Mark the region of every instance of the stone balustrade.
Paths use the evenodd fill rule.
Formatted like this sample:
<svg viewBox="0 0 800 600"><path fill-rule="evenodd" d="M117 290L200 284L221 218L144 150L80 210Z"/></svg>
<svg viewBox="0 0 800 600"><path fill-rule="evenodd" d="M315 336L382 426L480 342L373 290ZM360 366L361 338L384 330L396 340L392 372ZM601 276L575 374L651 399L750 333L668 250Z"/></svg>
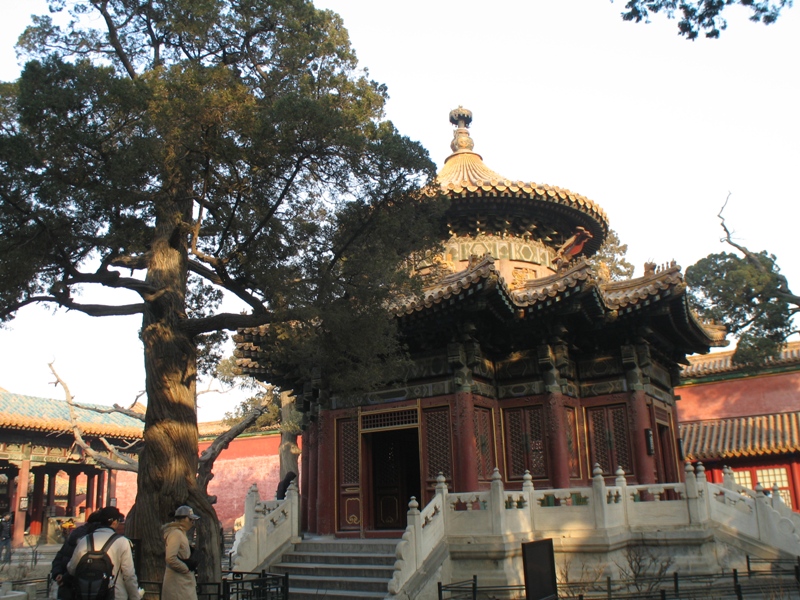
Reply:
<svg viewBox="0 0 800 600"><path fill-rule="evenodd" d="M290 544L299 542L300 507L298 490L294 480L287 489L285 501L261 501L256 484L251 485L245 500L244 526L237 532L232 553L233 570L247 572L256 570L266 561L281 554Z"/></svg>
<svg viewBox="0 0 800 600"><path fill-rule="evenodd" d="M737 485L728 469L721 485L707 482L703 465L686 464L684 483L629 485L621 469L610 486L596 465L590 487L536 490L527 472L520 490L505 490L499 470L494 471L489 490L476 492L450 492L443 475L438 477L433 500L421 509L416 498L410 499L406 529L396 549L396 559L387 598L410 598L422 593L419 582L421 575L448 564L449 579L458 580L468 570L474 572L481 560L487 563L487 573L496 575L498 582L509 584L521 583L520 542L550 537L558 541L559 552L611 552L649 536L663 541L669 538L669 547L698 547L724 535L727 543L740 538L752 547L758 546L776 554L800 555L800 517L782 502L778 488L749 490ZM246 498L244 527L237 535L233 562L235 570L250 571L279 556L290 544L299 542L299 500L296 486L292 482L285 501L262 502L254 485Z"/></svg>

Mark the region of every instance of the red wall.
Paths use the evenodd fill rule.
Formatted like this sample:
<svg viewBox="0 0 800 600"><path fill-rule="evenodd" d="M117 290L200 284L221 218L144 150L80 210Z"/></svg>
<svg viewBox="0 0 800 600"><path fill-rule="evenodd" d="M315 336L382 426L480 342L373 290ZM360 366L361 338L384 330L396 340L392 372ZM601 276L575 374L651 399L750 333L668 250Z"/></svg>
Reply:
<svg viewBox="0 0 800 600"><path fill-rule="evenodd" d="M257 484L261 498L265 500L273 500L280 478L280 468L278 452L281 434L277 433L235 438L216 460L213 471L214 477L209 484L208 493L217 496L216 512L225 530L232 530L235 519L243 515L245 495L253 483ZM136 495L136 473L117 472L117 505L123 513L127 514L134 502ZM199 445L200 453L210 445L211 441L201 441Z"/></svg>
<svg viewBox="0 0 800 600"><path fill-rule="evenodd" d="M800 410L800 371L771 375L747 377L717 382L691 385L677 388L676 392L681 398L677 403L678 419L683 422L796 411Z"/></svg>

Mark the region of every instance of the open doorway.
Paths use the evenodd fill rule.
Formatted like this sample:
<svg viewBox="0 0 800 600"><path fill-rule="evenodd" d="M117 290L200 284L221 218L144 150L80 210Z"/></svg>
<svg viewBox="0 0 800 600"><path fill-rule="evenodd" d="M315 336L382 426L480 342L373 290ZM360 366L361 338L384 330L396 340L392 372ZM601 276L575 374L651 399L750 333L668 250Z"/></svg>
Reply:
<svg viewBox="0 0 800 600"><path fill-rule="evenodd" d="M367 527L376 530L397 530L406 528L408 504L411 496L421 499L419 439L417 428L403 429L365 434L364 439L371 465L368 472L372 483L365 487L371 491L370 511L371 520Z"/></svg>

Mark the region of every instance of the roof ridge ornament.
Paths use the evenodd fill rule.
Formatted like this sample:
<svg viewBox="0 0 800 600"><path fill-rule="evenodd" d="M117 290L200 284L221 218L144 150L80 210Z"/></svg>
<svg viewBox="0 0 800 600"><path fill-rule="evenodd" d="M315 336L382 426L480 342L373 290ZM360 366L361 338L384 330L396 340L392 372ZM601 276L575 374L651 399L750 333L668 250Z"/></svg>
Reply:
<svg viewBox="0 0 800 600"><path fill-rule="evenodd" d="M474 143L469 134L468 128L472 120L472 112L459 105L459 107L450 111L449 116L450 123L456 126L453 140L450 145L453 153L464 152L472 152L474 147Z"/></svg>

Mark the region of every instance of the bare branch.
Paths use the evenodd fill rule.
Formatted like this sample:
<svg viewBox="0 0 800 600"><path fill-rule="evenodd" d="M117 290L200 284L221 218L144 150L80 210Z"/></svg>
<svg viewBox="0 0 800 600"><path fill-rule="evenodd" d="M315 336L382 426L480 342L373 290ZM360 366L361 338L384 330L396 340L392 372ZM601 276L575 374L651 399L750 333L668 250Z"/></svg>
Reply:
<svg viewBox="0 0 800 600"><path fill-rule="evenodd" d="M761 258L758 254L751 251L746 247L733 241L731 233L727 226L722 213L726 207L731 195L730 191L718 214L725 236L720 240L736 249L743 254L746 261L761 273L774 275L778 281L778 287L775 295L779 299L795 306L800 306L800 296L792 292L785 276L778 272L774 272L763 264Z"/></svg>
<svg viewBox="0 0 800 600"><path fill-rule="evenodd" d="M138 463L120 462L115 461L94 450L85 441L76 417L74 400L65 381L62 380L54 368L54 363L50 362L48 365L52 373L56 379L56 385L61 385L65 394L65 398L69 408L70 418L75 444L79 446L87 456L91 457L97 463L109 469L138 472Z"/></svg>
<svg viewBox="0 0 800 600"><path fill-rule="evenodd" d="M212 473L214 462L221 452L229 446L230 442L255 423L258 418L267 410L266 405L252 410L244 417L244 419L216 438L209 447L204 450L199 457L197 478L199 487L207 494L207 490L208 484L213 477Z"/></svg>
<svg viewBox="0 0 800 600"><path fill-rule="evenodd" d="M122 414L145 423L145 415L139 412L132 410L129 408L125 408L117 404L113 404L112 407L107 408L95 406L83 405L78 403L74 403L75 407L87 410L102 414Z"/></svg>

